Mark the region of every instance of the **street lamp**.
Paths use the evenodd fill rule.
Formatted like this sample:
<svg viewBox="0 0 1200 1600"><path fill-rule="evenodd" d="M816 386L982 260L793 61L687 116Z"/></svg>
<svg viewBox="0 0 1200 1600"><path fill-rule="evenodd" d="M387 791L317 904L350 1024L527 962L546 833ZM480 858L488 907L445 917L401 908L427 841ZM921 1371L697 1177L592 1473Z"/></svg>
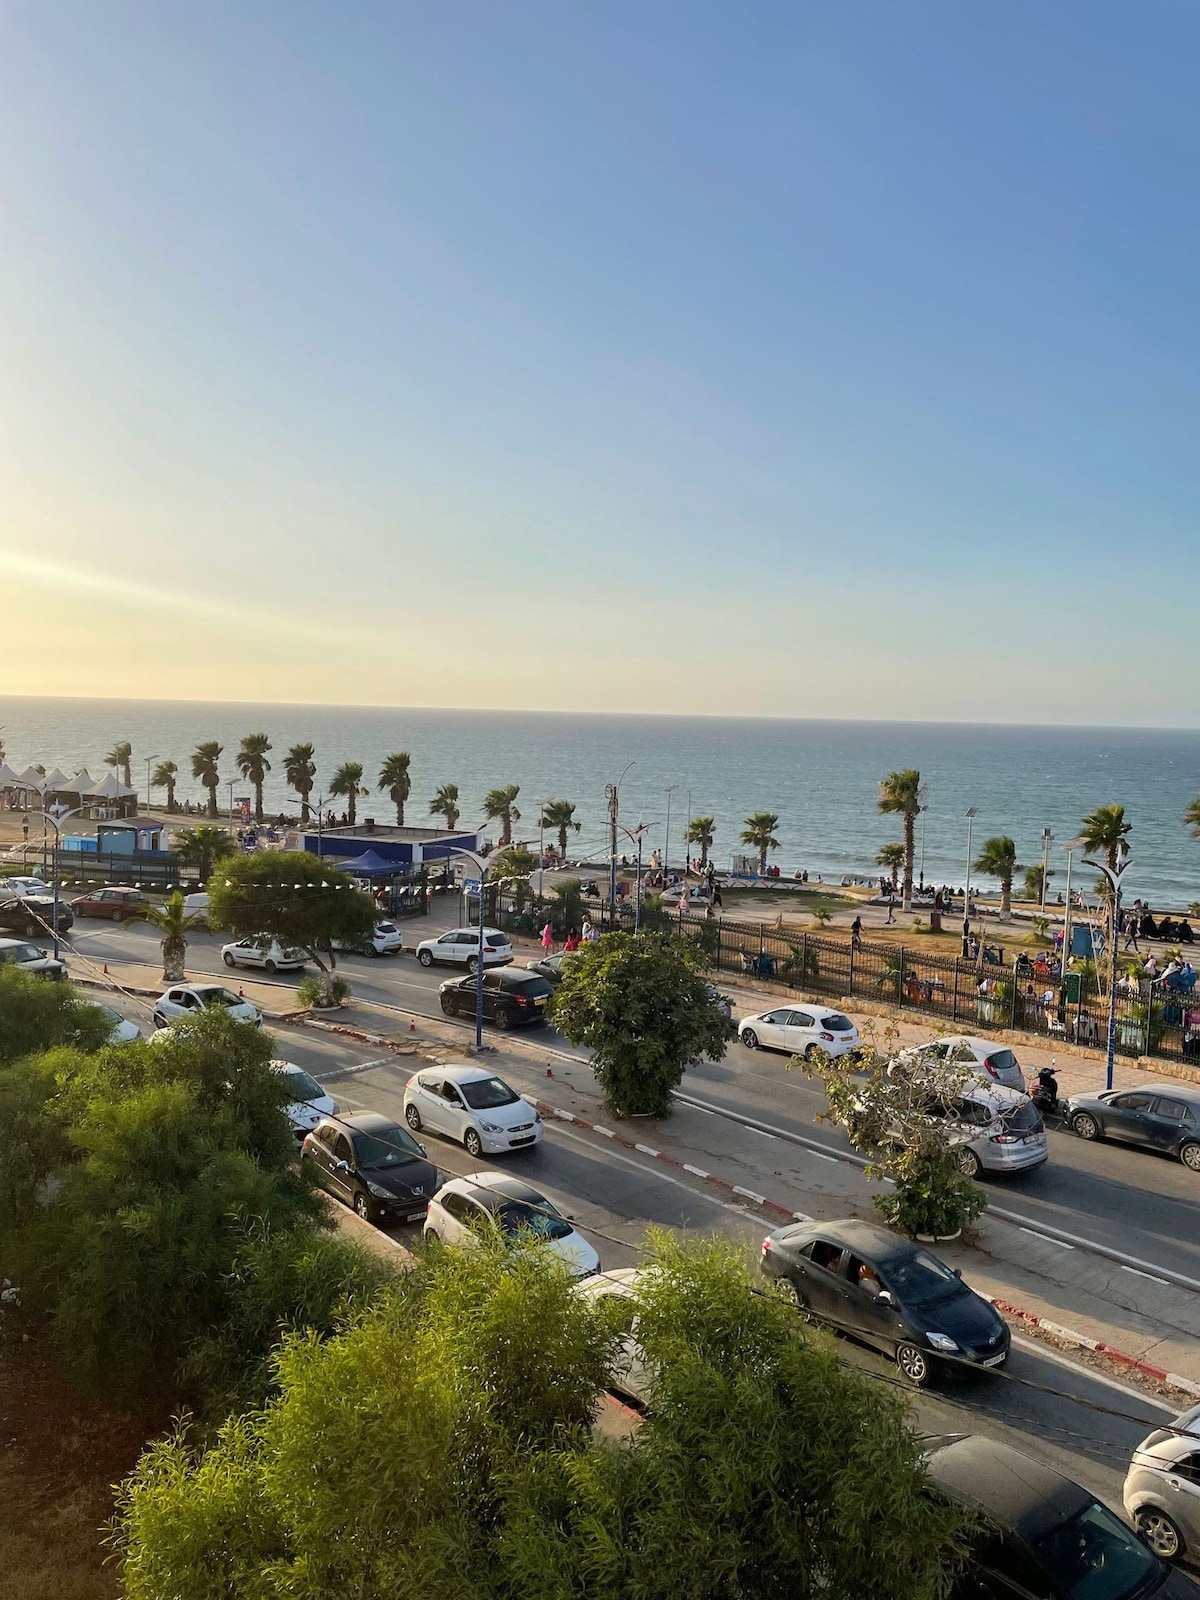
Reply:
<svg viewBox="0 0 1200 1600"><path fill-rule="evenodd" d="M57 960L59 956L59 939L58 934L59 912L59 865L57 860L62 824L71 818L89 809L89 805L82 805L65 813L60 817L55 817L51 812L43 811L43 827L48 823L55 827L56 833L53 872L53 890L54 906L52 918L53 956Z"/></svg>
<svg viewBox="0 0 1200 1600"><path fill-rule="evenodd" d="M1044 828L1042 832L1043 862L1040 902L1040 911L1044 914L1046 901L1047 883L1049 872L1049 860L1050 848L1053 842L1053 835L1049 828Z"/></svg>
<svg viewBox="0 0 1200 1600"><path fill-rule="evenodd" d="M146 782L147 804L147 811L151 806L150 764L157 759L157 755L150 755L143 758L146 765Z"/></svg>
<svg viewBox="0 0 1200 1600"><path fill-rule="evenodd" d="M608 803L610 826L610 889L609 912L611 924L615 914L617 862L617 839L620 787L626 774L635 763L630 761L615 784L606 785L606 799Z"/></svg>
<svg viewBox="0 0 1200 1600"><path fill-rule="evenodd" d="M1060 980L1065 978L1066 968L1070 955L1071 933L1071 891L1072 859L1074 851L1084 846L1084 840L1078 837L1064 846L1067 857L1067 865L1063 944L1060 965Z"/></svg>
<svg viewBox="0 0 1200 1600"><path fill-rule="evenodd" d="M667 882L670 828L671 796L679 784L668 786L665 791L667 801L666 826L661 870L663 886Z"/></svg>
<svg viewBox="0 0 1200 1600"><path fill-rule="evenodd" d="M1106 1090L1111 1090L1113 1086L1116 1020L1117 954L1117 926L1120 898L1120 883L1132 860L1128 858L1115 868L1103 863L1084 857L1084 864L1098 869L1106 878L1110 887L1110 905L1109 954L1110 960L1106 1065Z"/></svg>
<svg viewBox="0 0 1200 1600"><path fill-rule="evenodd" d="M486 872L486 866L482 858L474 852L456 846L449 853L453 855L465 857L473 862L479 875L479 935L476 974L476 1031L475 1050L477 1054L484 1050L482 1032L483 1020L484 976L484 949L485 897L484 892Z"/></svg>
<svg viewBox="0 0 1200 1600"><path fill-rule="evenodd" d="M972 849L972 836L973 822L978 813L977 807L970 806L965 814L968 822L966 864L966 878L964 894L964 913L962 959L969 959L970 951L969 941L970 933L970 880Z"/></svg>
<svg viewBox="0 0 1200 1600"><path fill-rule="evenodd" d="M642 899L642 840L650 828L650 824L640 823L636 830L630 830L622 825L620 829L637 847L637 867L635 901L635 934L640 930L640 915Z"/></svg>

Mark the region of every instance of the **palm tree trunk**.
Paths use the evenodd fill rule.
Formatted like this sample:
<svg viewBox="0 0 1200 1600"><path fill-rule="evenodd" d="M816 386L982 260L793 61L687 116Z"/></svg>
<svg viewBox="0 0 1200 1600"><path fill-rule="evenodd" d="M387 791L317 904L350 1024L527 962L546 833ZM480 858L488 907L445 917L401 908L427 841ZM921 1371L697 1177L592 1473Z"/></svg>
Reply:
<svg viewBox="0 0 1200 1600"><path fill-rule="evenodd" d="M167 806L168 812L172 814L176 811L175 790L175 785L173 781L170 781L167 786Z"/></svg>
<svg viewBox="0 0 1200 1600"><path fill-rule="evenodd" d="M567 827L564 825L559 828L558 832L560 849L560 858L561 862L565 863L567 850Z"/></svg>
<svg viewBox="0 0 1200 1600"><path fill-rule="evenodd" d="M904 811L904 873L902 899L902 910L906 915L912 912L913 869L915 850L915 814L910 811Z"/></svg>
<svg viewBox="0 0 1200 1600"><path fill-rule="evenodd" d="M300 791L301 807L301 820L302 824L307 824L310 820L310 810L308 798L309 790Z"/></svg>
<svg viewBox="0 0 1200 1600"><path fill-rule="evenodd" d="M403 826L403 802L399 800L395 800L397 824L399 826Z"/></svg>
<svg viewBox="0 0 1200 1600"><path fill-rule="evenodd" d="M701 873L705 871L707 864L707 844L702 841L701 844L702 853L701 858Z"/></svg>
<svg viewBox="0 0 1200 1600"><path fill-rule="evenodd" d="M255 818L257 823L262 824L263 820L263 784L261 780L255 781Z"/></svg>
<svg viewBox="0 0 1200 1600"><path fill-rule="evenodd" d="M207 786L209 791L208 806L208 813L211 818L215 819L219 816L216 784L211 784Z"/></svg>
<svg viewBox="0 0 1200 1600"><path fill-rule="evenodd" d="M1002 888L1001 918L1006 921L1011 919L1011 879L1002 879Z"/></svg>
<svg viewBox="0 0 1200 1600"><path fill-rule="evenodd" d="M162 976L163 982L169 984L183 982L185 975L186 942L183 938L167 937L161 941L163 960L163 969Z"/></svg>
<svg viewBox="0 0 1200 1600"><path fill-rule="evenodd" d="M766 845L760 847L759 858L759 869L758 873L759 877L766 877L767 851Z"/></svg>
<svg viewBox="0 0 1200 1600"><path fill-rule="evenodd" d="M506 810L503 815L503 825L501 841L502 847L508 847L511 843L511 831L512 823L511 812Z"/></svg>
<svg viewBox="0 0 1200 1600"><path fill-rule="evenodd" d="M353 786L351 792L348 798L348 819L350 827L356 825L356 794Z"/></svg>

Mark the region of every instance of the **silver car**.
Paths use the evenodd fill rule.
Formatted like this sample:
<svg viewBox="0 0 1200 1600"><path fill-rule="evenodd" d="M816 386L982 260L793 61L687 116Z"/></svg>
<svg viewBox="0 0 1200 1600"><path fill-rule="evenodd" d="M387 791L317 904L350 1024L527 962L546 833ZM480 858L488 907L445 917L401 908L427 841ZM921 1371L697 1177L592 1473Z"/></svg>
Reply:
<svg viewBox="0 0 1200 1600"><path fill-rule="evenodd" d="M997 1042L974 1036L947 1036L903 1051L896 1059L897 1064L909 1062L916 1056L924 1062L945 1062L954 1066L968 1066L983 1080L1023 1092L1025 1083L1019 1062L1011 1049Z"/></svg>
<svg viewBox="0 0 1200 1600"><path fill-rule="evenodd" d="M1152 1431L1134 1450L1124 1486L1123 1501L1126 1514L1160 1558L1174 1561L1188 1550L1200 1548L1200 1405L1176 1417L1169 1427Z"/></svg>
<svg viewBox="0 0 1200 1600"><path fill-rule="evenodd" d="M1048 1156L1047 1137L1042 1117L1028 1094L996 1084L969 1083L959 1092L940 1101L933 1097L921 1108L962 1136L956 1146L961 1170L969 1177L976 1177L981 1171L1001 1174L1032 1169L1045 1163Z"/></svg>

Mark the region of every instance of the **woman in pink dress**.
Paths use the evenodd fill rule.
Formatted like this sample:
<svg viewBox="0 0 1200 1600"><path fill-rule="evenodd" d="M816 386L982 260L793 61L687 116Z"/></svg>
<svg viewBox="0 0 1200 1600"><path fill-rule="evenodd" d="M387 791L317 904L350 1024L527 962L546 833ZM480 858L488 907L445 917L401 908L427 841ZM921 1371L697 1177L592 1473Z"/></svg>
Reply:
<svg viewBox="0 0 1200 1600"><path fill-rule="evenodd" d="M541 932L540 940L543 950L547 955L552 952L554 945L554 936L551 923L548 919Z"/></svg>

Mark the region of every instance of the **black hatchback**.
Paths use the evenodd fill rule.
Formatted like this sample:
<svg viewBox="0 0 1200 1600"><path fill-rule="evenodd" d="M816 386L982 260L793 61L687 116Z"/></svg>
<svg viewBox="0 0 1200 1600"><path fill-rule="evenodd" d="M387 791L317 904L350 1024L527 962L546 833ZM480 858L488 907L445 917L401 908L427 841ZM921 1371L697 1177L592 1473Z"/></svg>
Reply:
<svg viewBox="0 0 1200 1600"><path fill-rule="evenodd" d="M1009 1353L1011 1332L998 1311L931 1252L878 1226L852 1219L824 1224L797 1224L775 1231L762 1242L761 1268L781 1294L806 1314L894 1357L902 1374L914 1384L925 1385L940 1364L988 1369L1003 1366Z"/></svg>
<svg viewBox="0 0 1200 1600"><path fill-rule="evenodd" d="M379 1113L364 1113L323 1119L303 1140L300 1159L310 1166L318 1183L369 1222L396 1221L423 1222L430 1200L443 1181L438 1169L427 1159L425 1149L404 1126Z"/></svg>
<svg viewBox="0 0 1200 1600"><path fill-rule="evenodd" d="M530 971L513 968L494 968L484 972L483 980L483 1018L503 1030L517 1026L537 1024L545 1021L547 1004L553 992L552 984L544 977ZM476 1015L478 977L472 976L446 980L440 987L441 1008L446 1015Z"/></svg>

